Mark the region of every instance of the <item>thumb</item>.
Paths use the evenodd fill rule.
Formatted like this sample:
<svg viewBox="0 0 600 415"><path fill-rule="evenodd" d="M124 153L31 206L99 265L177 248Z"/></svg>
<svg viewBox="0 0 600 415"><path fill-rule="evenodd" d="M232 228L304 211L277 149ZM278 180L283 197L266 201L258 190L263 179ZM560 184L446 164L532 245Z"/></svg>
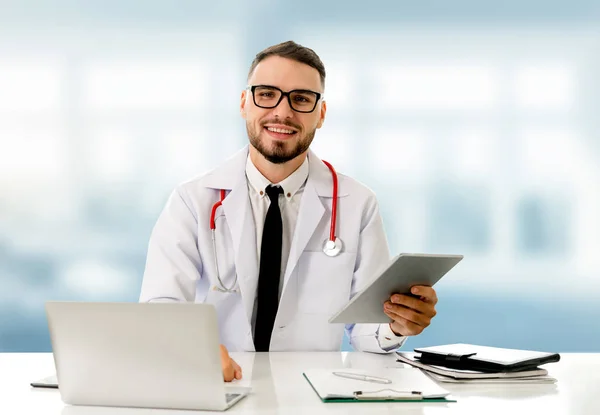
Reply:
<svg viewBox="0 0 600 415"><path fill-rule="evenodd" d="M390 329L397 335L405 336L406 329L407 328L397 321L392 321L394 322L390 323Z"/></svg>
<svg viewBox="0 0 600 415"><path fill-rule="evenodd" d="M220 353L222 362L225 364L225 362L229 362L230 358L227 348L223 345L220 345Z"/></svg>
<svg viewBox="0 0 600 415"><path fill-rule="evenodd" d="M221 343L220 348L221 356L229 356L227 348L222 344Z"/></svg>
<svg viewBox="0 0 600 415"><path fill-rule="evenodd" d="M234 379L235 374L234 369L232 365L232 361L229 355L225 346L221 345L220 350L223 375L225 381L229 382Z"/></svg>

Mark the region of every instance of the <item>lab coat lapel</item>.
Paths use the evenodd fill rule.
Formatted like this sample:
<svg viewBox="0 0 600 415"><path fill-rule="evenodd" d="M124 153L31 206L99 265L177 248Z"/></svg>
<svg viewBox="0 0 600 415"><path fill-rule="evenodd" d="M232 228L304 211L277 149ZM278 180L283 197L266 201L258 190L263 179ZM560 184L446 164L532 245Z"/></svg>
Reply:
<svg viewBox="0 0 600 415"><path fill-rule="evenodd" d="M205 185L210 188L231 190L226 196L222 204L223 212L231 234L235 264L241 296L249 324L251 323L258 272L258 263L256 243L256 232L249 199L245 168L249 148L246 146L229 160L218 168L205 179Z"/></svg>
<svg viewBox="0 0 600 415"><path fill-rule="evenodd" d="M248 193L246 181L244 177L225 199L222 204L227 222L231 233L235 258L235 266L242 299L249 324L251 321L254 303L254 296L256 289L258 270L258 265L255 228Z"/></svg>
<svg viewBox="0 0 600 415"><path fill-rule="evenodd" d="M284 290L289 280L292 275L303 252L314 233L328 211L327 204L321 199L332 199L333 181L331 173L322 160L317 157L315 153L310 149L308 153L309 167L309 175L305 186L300 205L297 222L292 241L284 278ZM339 180L338 185L338 197L343 197L348 195L348 189L343 180Z"/></svg>
<svg viewBox="0 0 600 415"><path fill-rule="evenodd" d="M292 241L284 278L284 289L305 248L323 217L326 210L313 183L309 176L305 186L300 205L296 227Z"/></svg>

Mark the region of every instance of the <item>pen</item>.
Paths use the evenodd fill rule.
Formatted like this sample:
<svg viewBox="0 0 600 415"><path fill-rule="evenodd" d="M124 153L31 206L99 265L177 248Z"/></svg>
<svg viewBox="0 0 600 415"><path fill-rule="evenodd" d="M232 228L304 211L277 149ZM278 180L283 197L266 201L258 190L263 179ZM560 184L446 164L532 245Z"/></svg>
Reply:
<svg viewBox="0 0 600 415"><path fill-rule="evenodd" d="M370 382L376 383L387 384L392 383L391 380L384 378L374 376L358 374L342 372L333 372L334 375L339 377Z"/></svg>

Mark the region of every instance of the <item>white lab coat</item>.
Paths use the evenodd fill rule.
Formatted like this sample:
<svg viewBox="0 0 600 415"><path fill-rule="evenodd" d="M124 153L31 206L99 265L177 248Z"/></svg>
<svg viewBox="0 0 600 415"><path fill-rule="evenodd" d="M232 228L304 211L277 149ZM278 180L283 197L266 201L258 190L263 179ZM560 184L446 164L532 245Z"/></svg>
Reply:
<svg viewBox="0 0 600 415"><path fill-rule="evenodd" d="M247 146L219 167L206 174L179 185L171 195L152 232L139 301L182 301L214 304L217 311L221 342L231 351L254 351L251 323L259 272L255 230L245 173L248 148ZM286 270L284 274L284 283L270 345L270 351L340 351L345 325L328 323L328 319L387 264L390 258L388 246L375 195L371 190L349 177L339 174L337 225L337 235L344 243L342 252L337 257L327 257L322 250L324 241L329 238L332 196L332 178L329 170L313 152L309 152L309 174L302 197ZM217 284L209 219L212 206L219 198L219 188L229 191L216 215L216 240L221 278L226 286L231 285L237 271L239 291L235 293L225 293L211 289ZM378 324L358 324L345 326L355 350L383 352L377 339Z"/></svg>

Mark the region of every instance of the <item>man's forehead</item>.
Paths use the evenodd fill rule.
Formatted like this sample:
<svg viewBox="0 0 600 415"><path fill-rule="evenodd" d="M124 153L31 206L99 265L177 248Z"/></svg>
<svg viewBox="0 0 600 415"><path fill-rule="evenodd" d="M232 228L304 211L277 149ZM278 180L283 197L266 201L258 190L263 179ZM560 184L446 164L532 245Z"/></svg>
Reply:
<svg viewBox="0 0 600 415"><path fill-rule="evenodd" d="M275 86L283 90L304 89L318 91L322 90L319 72L310 66L293 60L276 56L272 56L260 62L256 67L249 80L251 85L268 85Z"/></svg>

